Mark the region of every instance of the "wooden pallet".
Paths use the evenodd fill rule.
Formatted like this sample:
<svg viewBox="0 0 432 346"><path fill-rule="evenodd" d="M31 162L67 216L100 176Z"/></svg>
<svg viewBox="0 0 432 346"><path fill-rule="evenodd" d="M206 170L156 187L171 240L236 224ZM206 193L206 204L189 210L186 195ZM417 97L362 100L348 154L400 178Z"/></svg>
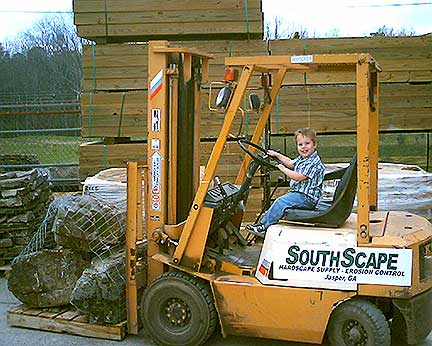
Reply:
<svg viewBox="0 0 432 346"><path fill-rule="evenodd" d="M95 324L89 323L87 315L83 315L71 306L50 308L29 308L21 305L8 310L8 323L10 326L27 328L47 331L77 335L81 336L112 340L123 340L126 335L127 325L126 321L114 325L100 324Z"/></svg>

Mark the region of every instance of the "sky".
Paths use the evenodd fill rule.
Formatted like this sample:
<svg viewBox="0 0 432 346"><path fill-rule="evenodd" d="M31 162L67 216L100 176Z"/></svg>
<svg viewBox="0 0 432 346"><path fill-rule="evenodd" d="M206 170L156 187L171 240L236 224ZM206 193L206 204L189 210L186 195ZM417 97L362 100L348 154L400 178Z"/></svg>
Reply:
<svg viewBox="0 0 432 346"><path fill-rule="evenodd" d="M406 0L304 0L300 1L288 0L262 0L262 4L265 20L273 21L275 16L281 19L283 25L282 29L290 32L307 30L309 37L336 36L331 34L336 32L338 37L355 37L368 36L384 25L397 31L404 29L420 35L432 32L432 1ZM30 29L35 23L48 14L42 12L72 11L72 0L0 0L0 42L7 40L13 40L19 33Z"/></svg>

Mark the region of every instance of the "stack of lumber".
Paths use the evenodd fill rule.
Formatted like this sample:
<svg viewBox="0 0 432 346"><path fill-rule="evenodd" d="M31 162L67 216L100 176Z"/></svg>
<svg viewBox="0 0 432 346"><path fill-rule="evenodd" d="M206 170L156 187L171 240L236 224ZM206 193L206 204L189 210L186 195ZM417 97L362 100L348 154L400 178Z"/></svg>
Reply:
<svg viewBox="0 0 432 346"><path fill-rule="evenodd" d="M380 130L417 130L430 129L432 82L432 34L414 37L333 38L329 39L281 40L269 41L269 49L272 55L280 55L370 53L378 62L384 70L380 74ZM350 131L355 130L355 74L351 72L325 73L288 73L279 101L279 114L272 123L272 133L289 133L301 126L310 126L320 132Z"/></svg>
<svg viewBox="0 0 432 346"><path fill-rule="evenodd" d="M147 73L148 53L148 44L144 43L135 44L114 44L86 46L83 49L83 88L84 92L81 99L82 123L82 136L86 138L103 137L147 137L147 89L148 77ZM209 80L218 81L223 79L224 59L228 56L267 55L267 43L263 41L240 41L218 40L212 42L206 41L174 42L174 46L194 48L213 54L216 58L210 61ZM222 113L216 114L208 110L208 101L209 95L208 88L204 85L201 99L202 125L202 137L217 137L221 128L224 116ZM235 122L237 127L240 122L240 117ZM254 82L258 82L257 76Z"/></svg>
<svg viewBox="0 0 432 346"><path fill-rule="evenodd" d="M269 41L269 49L273 55L341 54L350 53L370 53L380 64L383 70L380 76L382 82L388 82L392 83L403 82L430 82L432 78L431 63L430 59L432 38L432 34L422 36L400 37L388 37L352 38L324 38L297 40L277 40ZM288 83L291 84L319 84L350 83L354 82L354 75L350 73L340 72L338 80L335 80L335 73L316 73L306 74L306 83L303 77Z"/></svg>
<svg viewBox="0 0 432 346"><path fill-rule="evenodd" d="M95 174L103 169L118 167L126 167L128 161L145 161L147 157L147 146L145 142L138 142L114 144L107 145L100 142L93 142L80 145L80 175L81 179ZM238 172L238 168L244 158L245 154L240 148L237 142L228 142L225 146L220 162L220 164L215 173L220 176L223 181L229 180L231 181L236 178ZM215 141L203 141L201 144L201 149L200 166L206 165L214 145ZM125 153L128 153L128 158L125 158Z"/></svg>
<svg viewBox="0 0 432 346"><path fill-rule="evenodd" d="M123 92L110 92L84 93L81 98L82 126L81 133L83 137L140 137L147 136L147 91L127 91Z"/></svg>
<svg viewBox="0 0 432 346"><path fill-rule="evenodd" d="M142 90L147 89L148 77L147 65L148 65L148 43L126 43L124 44L91 45L83 46L83 75L82 88L84 92L97 91L117 91Z"/></svg>
<svg viewBox="0 0 432 346"><path fill-rule="evenodd" d="M74 17L79 36L102 43L141 41L164 39L219 39L223 37L242 39L254 38L258 39L262 38L263 32L261 0L209 0L205 1L193 0L167 0L163 1L151 0L125 0L121 1L113 0L74 0Z"/></svg>
<svg viewBox="0 0 432 346"><path fill-rule="evenodd" d="M275 104L278 110L272 120L272 133L291 133L300 127L309 126L322 133L329 132L356 131L356 90L353 84L340 84L328 85L284 86ZM420 130L430 128L430 124L432 104L432 87L431 83L423 84L395 83L383 84L380 87L380 130L393 130L397 129L410 130Z"/></svg>
<svg viewBox="0 0 432 346"><path fill-rule="evenodd" d="M147 70L148 60L148 44L144 42L137 43L112 44L100 45L88 45L83 47L83 80L82 87L85 92L106 91L116 91L147 90L148 78ZM179 41L171 42L169 46L174 46L192 48L212 54L215 57L209 61L209 81L220 81L223 77L225 62L225 58L229 56L244 56L269 55L268 44L266 41L258 40L218 40L210 41Z"/></svg>
<svg viewBox="0 0 432 346"><path fill-rule="evenodd" d="M382 68L380 91L380 130L419 130L430 128L432 81L432 61L429 57L432 52L432 34L427 36L398 38L392 37L337 39L280 40L266 42L257 40L241 41L205 41L175 42L174 45L196 48L214 54L216 59L210 61L209 80L222 80L224 58L228 56L260 55L344 53L349 52L371 52ZM142 109L146 110L147 94L147 44L111 44L85 47L83 53L84 68L83 87L86 91L82 100L83 120L83 137L113 136L139 137L139 133L142 128L141 136L146 136L146 119L139 118ZM355 130L356 115L354 73L341 72L331 75L324 73L298 73L289 75L277 100L272 120L272 133L291 133L300 126L311 126L319 132L343 132ZM208 111L208 90L204 84L201 101L202 120L201 135L206 138L218 136L224 115ZM247 124L253 129L255 114L247 114Z"/></svg>
<svg viewBox="0 0 432 346"><path fill-rule="evenodd" d="M129 143L107 144L95 141L82 144L79 149L80 163L80 179L85 181L85 178L93 175L104 169L120 167L126 167L128 161L145 161L147 157L147 146L145 142L139 142L137 141Z"/></svg>

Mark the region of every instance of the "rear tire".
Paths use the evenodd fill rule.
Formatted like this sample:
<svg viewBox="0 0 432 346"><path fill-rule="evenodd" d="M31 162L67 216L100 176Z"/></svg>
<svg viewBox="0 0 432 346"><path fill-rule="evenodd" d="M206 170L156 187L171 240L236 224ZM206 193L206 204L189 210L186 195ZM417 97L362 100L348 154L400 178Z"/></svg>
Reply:
<svg viewBox="0 0 432 346"><path fill-rule="evenodd" d="M339 305L334 311L331 316L328 328L328 339L331 346L372 346L376 345L385 346L391 346L390 327L383 313L375 305L368 301L362 300L349 300Z"/></svg>
<svg viewBox="0 0 432 346"><path fill-rule="evenodd" d="M163 274L149 285L144 294L141 305L141 311L144 327L147 332L158 345L165 346L195 346L203 344L211 335L214 331L217 321L217 314L213 302L212 295L207 283L199 279L194 278L182 272L169 272Z"/></svg>

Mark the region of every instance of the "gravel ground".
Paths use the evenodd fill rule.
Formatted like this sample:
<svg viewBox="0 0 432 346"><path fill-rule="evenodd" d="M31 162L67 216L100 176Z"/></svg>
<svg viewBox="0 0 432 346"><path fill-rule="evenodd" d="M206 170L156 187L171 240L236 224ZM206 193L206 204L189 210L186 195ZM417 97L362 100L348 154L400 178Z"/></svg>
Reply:
<svg viewBox="0 0 432 346"><path fill-rule="evenodd" d="M110 341L58 333L11 327L7 323L7 310L19 304L19 301L8 291L6 278L3 276L0 277L0 346L32 346L36 345L53 346L63 345L64 346L98 346L102 345L107 346L155 346L144 332L137 336L129 335L122 341ZM241 337L229 337L224 339L219 335L215 335L207 342L206 346L248 346L252 345L257 346L306 346L309 344L304 344ZM432 332L425 341L417 346L432 346Z"/></svg>

